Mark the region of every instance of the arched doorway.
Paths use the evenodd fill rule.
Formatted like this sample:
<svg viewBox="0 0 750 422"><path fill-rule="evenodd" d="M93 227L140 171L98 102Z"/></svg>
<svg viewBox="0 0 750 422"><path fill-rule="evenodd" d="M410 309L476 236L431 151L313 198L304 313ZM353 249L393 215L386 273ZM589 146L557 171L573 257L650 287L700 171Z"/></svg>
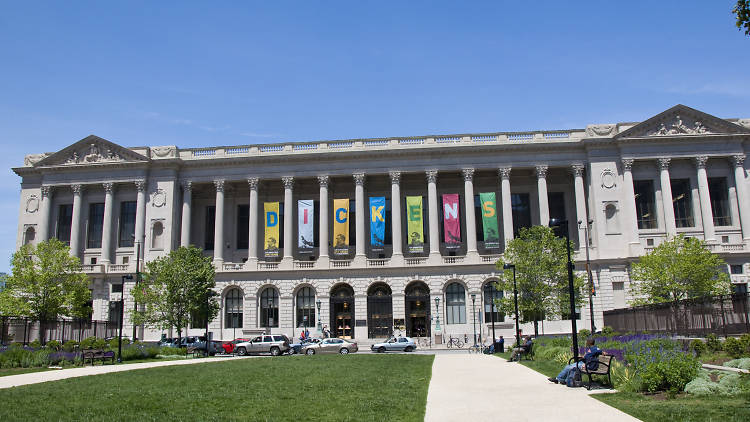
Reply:
<svg viewBox="0 0 750 422"><path fill-rule="evenodd" d="M392 332L393 320L392 292L389 286L384 283L375 283L369 288L367 301L368 307L368 338L388 337Z"/></svg>
<svg viewBox="0 0 750 422"><path fill-rule="evenodd" d="M331 316L331 332L333 337L336 337L349 339L354 338L354 292L352 287L347 284L340 284L333 288L331 292L330 302Z"/></svg>
<svg viewBox="0 0 750 422"><path fill-rule="evenodd" d="M407 337L429 337L431 332L430 328L430 304L429 287L423 282L419 281L415 281L406 286L405 292L406 322Z"/></svg>

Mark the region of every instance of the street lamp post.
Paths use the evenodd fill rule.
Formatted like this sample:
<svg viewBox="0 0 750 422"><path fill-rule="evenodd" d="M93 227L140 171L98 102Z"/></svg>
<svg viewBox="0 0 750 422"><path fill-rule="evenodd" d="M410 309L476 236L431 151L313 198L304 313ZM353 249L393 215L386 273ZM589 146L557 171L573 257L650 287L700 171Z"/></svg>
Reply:
<svg viewBox="0 0 750 422"><path fill-rule="evenodd" d="M568 221L566 220L560 221L556 219L551 219L549 223L549 228L558 227L563 229L566 241L567 263L568 282L570 301L570 314L572 331L573 351L574 357L577 362L578 359L578 344L575 309L575 295L573 273L573 264L571 259L570 244Z"/></svg>
<svg viewBox="0 0 750 422"><path fill-rule="evenodd" d="M124 285L126 279L133 279L132 275L122 275L121 291L120 295L121 295L120 305L119 320L118 348L118 362L121 363L122 361L122 335L123 325L124 303Z"/></svg>
<svg viewBox="0 0 750 422"><path fill-rule="evenodd" d="M476 313L475 304L476 294L472 293L471 296L472 301L473 319L473 327L474 343L474 347L477 347L477 343L476 324Z"/></svg>
<svg viewBox="0 0 750 422"><path fill-rule="evenodd" d="M514 264L509 264L507 263L503 265L503 269L512 269L513 271L514 300L515 316L515 326L516 348L520 347L520 336L518 308L518 292L516 282L516 268Z"/></svg>
<svg viewBox="0 0 750 422"><path fill-rule="evenodd" d="M141 244L139 240L135 240L134 242L136 246L136 257L135 280L135 288L137 288L139 283L140 275L139 268L140 260L139 262ZM135 323L133 323L133 329L132 340L134 341L136 340L137 328ZM133 315L137 312L137 301L134 300Z"/></svg>
<svg viewBox="0 0 750 422"><path fill-rule="evenodd" d="M588 285L589 306L590 316L590 323L591 333L594 334L596 330L594 315L593 299L594 289L593 279L590 265L589 244L589 232L588 234L589 227L593 222L593 220L589 220L584 226L583 221L578 220L579 231L582 225L585 232L586 267L589 287Z"/></svg>
<svg viewBox="0 0 750 422"><path fill-rule="evenodd" d="M492 339L491 345L492 344L494 349L496 343L495 324L495 304L494 300L493 289L488 289L490 294L491 307L490 311L491 315ZM485 299L484 298L486 304L486 297Z"/></svg>
<svg viewBox="0 0 750 422"><path fill-rule="evenodd" d="M440 313L439 304L440 299L439 297L435 297L436 311L436 331L440 331L441 329L439 318Z"/></svg>
<svg viewBox="0 0 750 422"><path fill-rule="evenodd" d="M322 328L320 315L321 305L321 301L319 298L316 302L317 308L317 331L321 333L322 333Z"/></svg>

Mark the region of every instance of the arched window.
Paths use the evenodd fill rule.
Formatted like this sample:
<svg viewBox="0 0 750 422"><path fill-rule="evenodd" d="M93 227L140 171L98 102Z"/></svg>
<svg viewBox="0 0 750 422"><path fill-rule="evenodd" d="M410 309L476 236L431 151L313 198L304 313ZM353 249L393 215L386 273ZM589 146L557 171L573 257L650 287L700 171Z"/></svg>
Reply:
<svg viewBox="0 0 750 422"><path fill-rule="evenodd" d="M224 304L225 310L225 328L243 328L243 298L240 289L234 288L227 293Z"/></svg>
<svg viewBox="0 0 750 422"><path fill-rule="evenodd" d="M279 298L278 293L275 288L269 287L262 291L260 299L261 316L260 321L261 327L279 327L278 314Z"/></svg>
<svg viewBox="0 0 750 422"><path fill-rule="evenodd" d="M466 323L466 305L465 290L463 286L459 283L454 282L447 287L446 292L446 324L461 324Z"/></svg>
<svg viewBox="0 0 750 422"><path fill-rule="evenodd" d="M24 240L24 244L30 244L34 242L35 238L35 231L34 227L28 227L25 233Z"/></svg>
<svg viewBox="0 0 750 422"><path fill-rule="evenodd" d="M310 327L315 325L315 295L313 289L309 287L303 287L298 292L296 298L296 315L297 327L304 327L302 326Z"/></svg>
<svg viewBox="0 0 750 422"><path fill-rule="evenodd" d="M153 224L152 229L152 249L163 249L163 234L164 228L162 222L158 221Z"/></svg>
<svg viewBox="0 0 750 422"><path fill-rule="evenodd" d="M483 286L484 306L484 322L492 322L493 299L501 299L503 296L503 292L496 289L494 281L489 281ZM494 321L497 322L504 322L504 314L495 306Z"/></svg>

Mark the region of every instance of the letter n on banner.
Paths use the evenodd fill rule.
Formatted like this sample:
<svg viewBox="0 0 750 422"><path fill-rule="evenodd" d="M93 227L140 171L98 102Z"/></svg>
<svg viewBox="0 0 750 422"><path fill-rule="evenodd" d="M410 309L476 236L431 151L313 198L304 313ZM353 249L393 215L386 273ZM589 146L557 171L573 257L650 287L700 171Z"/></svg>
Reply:
<svg viewBox="0 0 750 422"><path fill-rule="evenodd" d="M486 249L491 249L500 248L500 241L498 229L498 224L496 200L495 192L479 193L482 215L484 234L484 245Z"/></svg>
<svg viewBox="0 0 750 422"><path fill-rule="evenodd" d="M302 253L310 253L314 247L314 200L298 200L298 251Z"/></svg>
<svg viewBox="0 0 750 422"><path fill-rule="evenodd" d="M444 243L445 241L447 249L448 248L454 249L459 247L461 242L461 229L459 211L460 207L458 194L442 194L443 210Z"/></svg>
<svg viewBox="0 0 750 422"><path fill-rule="evenodd" d="M369 197L370 213L370 221L371 225L370 229L371 239L371 247L372 251L382 251L384 247L385 231L385 197Z"/></svg>
<svg viewBox="0 0 750 422"><path fill-rule="evenodd" d="M423 220L422 196L407 196L406 201L407 211L406 209L407 219L407 241L408 251L411 253L424 253Z"/></svg>
<svg viewBox="0 0 750 422"><path fill-rule="evenodd" d="M333 251L334 255L349 255L349 199L334 199L333 204L334 219L333 228L333 242L334 246Z"/></svg>
<svg viewBox="0 0 750 422"><path fill-rule="evenodd" d="M264 248L264 257L279 257L279 202L266 202L264 205L265 225Z"/></svg>

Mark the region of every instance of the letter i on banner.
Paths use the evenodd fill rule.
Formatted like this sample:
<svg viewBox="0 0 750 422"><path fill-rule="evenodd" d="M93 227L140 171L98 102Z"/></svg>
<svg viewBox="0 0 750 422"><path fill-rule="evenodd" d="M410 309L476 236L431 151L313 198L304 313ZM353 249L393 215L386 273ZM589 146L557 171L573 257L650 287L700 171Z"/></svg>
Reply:
<svg viewBox="0 0 750 422"><path fill-rule="evenodd" d="M447 248L454 249L460 247L461 239L461 231L459 211L459 194L442 194L443 206L443 214L444 240Z"/></svg>
<svg viewBox="0 0 750 422"><path fill-rule="evenodd" d="M264 255L266 257L279 257L279 202L264 202L265 226Z"/></svg>
<svg viewBox="0 0 750 422"><path fill-rule="evenodd" d="M298 251L302 253L311 253L314 246L314 200L298 200Z"/></svg>
<svg viewBox="0 0 750 422"><path fill-rule="evenodd" d="M371 239L371 247L372 251L382 251L384 247L385 227L385 197L369 197L370 205L370 220L371 225L370 229Z"/></svg>
<svg viewBox="0 0 750 422"><path fill-rule="evenodd" d="M333 227L334 243L334 255L349 255L349 199L334 199L333 203L334 221Z"/></svg>
<svg viewBox="0 0 750 422"><path fill-rule="evenodd" d="M496 198L495 192L479 193L481 206L484 235L484 246L488 249L500 248L500 241L498 229Z"/></svg>
<svg viewBox="0 0 750 422"><path fill-rule="evenodd" d="M422 196L406 196L407 216L407 223L408 237L407 245L409 253L420 253L424 252L423 221Z"/></svg>

